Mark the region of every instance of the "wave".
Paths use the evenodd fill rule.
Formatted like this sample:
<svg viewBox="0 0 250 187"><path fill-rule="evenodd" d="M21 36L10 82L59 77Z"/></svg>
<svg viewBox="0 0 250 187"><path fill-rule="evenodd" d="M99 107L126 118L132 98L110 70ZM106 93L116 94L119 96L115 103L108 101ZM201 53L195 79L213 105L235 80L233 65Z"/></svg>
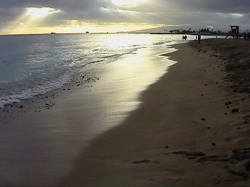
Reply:
<svg viewBox="0 0 250 187"><path fill-rule="evenodd" d="M45 83L41 85L38 85L32 88L24 90L20 93L5 95L0 97L0 108L3 108L9 105L20 102L24 100L30 99L30 98L48 93L50 91L61 88L64 85L68 83L69 83L71 75L69 74L65 75L64 75L54 80L48 81Z"/></svg>
<svg viewBox="0 0 250 187"><path fill-rule="evenodd" d="M166 43L164 42L155 42L157 43L153 43L153 45L162 45Z"/></svg>
<svg viewBox="0 0 250 187"><path fill-rule="evenodd" d="M164 38L156 36L146 35L126 35L124 39L124 35L59 35L51 39L51 36L36 36L35 39L20 36L15 38L15 40L0 40L4 43L3 45L13 46L8 50L4 49L0 51L0 55L1 59L0 64L2 71L0 71L0 108L18 102L28 99L35 96L44 94L50 91L57 89L70 82L72 77L80 72L93 67L89 65L112 63L123 55L134 54L138 49L145 48L151 45L161 45L167 42ZM114 45L114 40L120 42L119 45Z"/></svg>

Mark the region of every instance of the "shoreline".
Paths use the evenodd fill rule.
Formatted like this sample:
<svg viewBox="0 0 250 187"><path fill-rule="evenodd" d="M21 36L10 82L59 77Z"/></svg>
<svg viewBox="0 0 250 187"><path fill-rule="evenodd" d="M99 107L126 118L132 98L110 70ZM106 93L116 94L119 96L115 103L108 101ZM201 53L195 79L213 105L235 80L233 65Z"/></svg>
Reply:
<svg viewBox="0 0 250 187"><path fill-rule="evenodd" d="M130 55L120 58L116 63L104 65L101 69L96 69L91 75L94 79L83 86L77 86L81 80L81 76L70 87L66 87L58 93L52 93L43 97L19 103L13 107L9 106L1 110L0 117L1 131L3 131L0 162L4 171L0 181L0 185L19 186L50 186L55 183L60 186L130 186L156 187L165 185L176 186L247 186L249 178L250 158L250 129L248 81L244 81L245 73L241 78L234 76L246 70L241 65L247 65L248 53L241 54L240 51L250 45L242 40L201 40L200 46L195 41L184 44L174 44L168 52L175 48L179 50L165 55L166 46L153 52L149 49L142 49L145 53ZM28 173L34 168L29 165L30 160L37 164L38 169ZM231 72L234 61L238 63L234 66L237 71ZM147 64L144 70L140 65L140 61ZM132 94L129 98L125 88ZM138 80L133 78L143 76ZM93 111L91 114L85 111ZM134 68L139 71L133 72Z"/></svg>
<svg viewBox="0 0 250 187"><path fill-rule="evenodd" d="M170 49L165 46L156 46L140 49L137 53L124 56L112 63L102 65L87 72L87 75L83 73L70 85L66 86L57 92L51 92L43 96L22 102L5 108L0 111L1 137L1 155L0 163L2 167L4 175L0 176L0 185L7 186L51 186L67 173L73 165L73 161L82 150L88 145L90 140L111 128L121 123L126 117L130 115L130 111L135 109L139 104L138 98L139 93L165 73L167 66L173 62L166 62L165 58L158 55ZM19 168L15 168L18 164Z"/></svg>
<svg viewBox="0 0 250 187"><path fill-rule="evenodd" d="M167 55L170 59L178 62L170 67L168 72L141 94L139 108L132 112L121 124L102 134L92 141L89 147L79 155L75 162L75 168L61 181L60 186L141 186L160 186L165 185L176 186L248 186L250 165L249 132L249 112L248 108L249 100L248 94L228 91L228 82L224 79L228 74L225 70L225 61L218 58L217 52L205 47L216 43L224 46L229 44L218 40L200 41L205 45L199 46L195 43L173 45L179 50ZM222 49L221 54L225 53Z"/></svg>

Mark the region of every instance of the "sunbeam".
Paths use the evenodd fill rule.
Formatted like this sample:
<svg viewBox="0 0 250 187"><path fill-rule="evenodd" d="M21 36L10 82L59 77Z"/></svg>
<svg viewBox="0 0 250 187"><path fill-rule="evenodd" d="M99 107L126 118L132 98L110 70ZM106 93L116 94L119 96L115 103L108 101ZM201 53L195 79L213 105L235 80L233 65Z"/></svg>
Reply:
<svg viewBox="0 0 250 187"><path fill-rule="evenodd" d="M43 33L43 29L41 29L43 25L42 24L47 18L49 16L56 13L59 13L60 11L61 10L49 7L43 7L39 8L33 7L27 7L24 12L14 20L10 22L7 26L0 31L0 33L5 34L11 34L30 33ZM40 27L39 27L39 31L37 26L42 26Z"/></svg>

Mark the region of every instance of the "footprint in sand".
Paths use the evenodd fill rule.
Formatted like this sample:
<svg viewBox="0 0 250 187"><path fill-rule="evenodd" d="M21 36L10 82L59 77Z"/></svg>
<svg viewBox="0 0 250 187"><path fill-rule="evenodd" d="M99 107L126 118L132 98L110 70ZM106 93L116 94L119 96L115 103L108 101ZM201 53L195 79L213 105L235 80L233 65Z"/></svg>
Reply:
<svg viewBox="0 0 250 187"><path fill-rule="evenodd" d="M144 160L135 161L131 163L135 164L141 164L150 163L150 160L143 159Z"/></svg>

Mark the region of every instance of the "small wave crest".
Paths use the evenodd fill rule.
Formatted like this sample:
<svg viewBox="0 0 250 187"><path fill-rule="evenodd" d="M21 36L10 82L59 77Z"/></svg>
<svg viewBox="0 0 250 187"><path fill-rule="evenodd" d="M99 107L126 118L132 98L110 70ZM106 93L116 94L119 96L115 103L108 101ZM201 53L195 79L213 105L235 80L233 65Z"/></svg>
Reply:
<svg viewBox="0 0 250 187"><path fill-rule="evenodd" d="M157 43L153 43L153 45L162 45L166 42L155 42Z"/></svg>
<svg viewBox="0 0 250 187"><path fill-rule="evenodd" d="M28 89L24 90L20 93L15 93L7 95L1 96L0 99L0 108L4 108L5 106L20 102L31 98L35 96L41 95L53 90L60 88L64 85L68 83L69 83L71 74L66 74L68 75L64 75L54 80L48 81L42 85L38 85L33 88Z"/></svg>

